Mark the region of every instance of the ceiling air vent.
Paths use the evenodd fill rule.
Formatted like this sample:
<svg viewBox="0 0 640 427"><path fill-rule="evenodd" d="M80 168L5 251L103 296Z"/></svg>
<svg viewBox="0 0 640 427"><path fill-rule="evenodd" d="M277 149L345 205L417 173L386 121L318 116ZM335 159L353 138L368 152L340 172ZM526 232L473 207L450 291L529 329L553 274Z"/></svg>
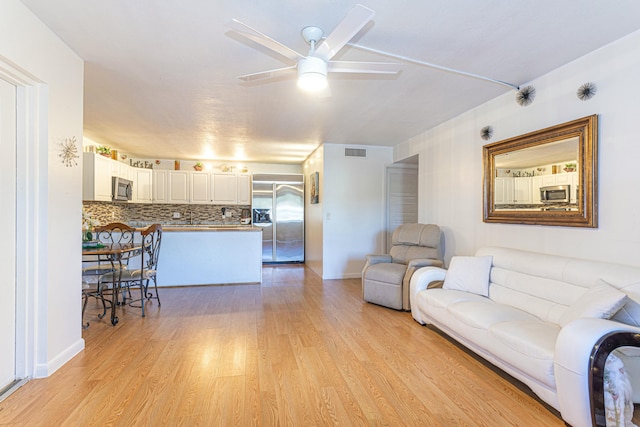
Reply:
<svg viewBox="0 0 640 427"><path fill-rule="evenodd" d="M366 149L354 148L345 148L345 157L349 157L366 158L367 156L367 151Z"/></svg>

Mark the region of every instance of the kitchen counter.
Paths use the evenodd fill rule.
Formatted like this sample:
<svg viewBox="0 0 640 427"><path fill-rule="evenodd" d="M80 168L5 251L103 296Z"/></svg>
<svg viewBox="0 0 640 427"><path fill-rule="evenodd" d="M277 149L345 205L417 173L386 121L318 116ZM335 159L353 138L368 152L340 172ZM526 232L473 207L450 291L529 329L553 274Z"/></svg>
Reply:
<svg viewBox="0 0 640 427"><path fill-rule="evenodd" d="M203 231L207 232L216 231L262 231L261 227L255 227L251 225L243 225L237 224L229 225L219 224L175 225L170 224L168 225L163 225L163 231L172 232L178 231L183 232Z"/></svg>
<svg viewBox="0 0 640 427"><path fill-rule="evenodd" d="M163 234L158 265L158 286L217 285L223 284L262 283L262 230L258 227L238 225L224 226L212 224L208 225L163 225Z"/></svg>
<svg viewBox="0 0 640 427"><path fill-rule="evenodd" d="M578 207L577 204L569 204L563 203L565 204L495 204L495 210L525 211L578 211Z"/></svg>

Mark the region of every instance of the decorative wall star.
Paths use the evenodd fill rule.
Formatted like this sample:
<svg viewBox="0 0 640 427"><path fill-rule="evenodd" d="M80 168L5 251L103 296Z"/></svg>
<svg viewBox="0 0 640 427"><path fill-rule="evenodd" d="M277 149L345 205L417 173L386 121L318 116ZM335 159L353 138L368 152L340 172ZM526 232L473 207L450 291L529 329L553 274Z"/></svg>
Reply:
<svg viewBox="0 0 640 427"><path fill-rule="evenodd" d="M493 134L493 128L490 126L486 126L481 129L481 138L484 140L490 140Z"/></svg>
<svg viewBox="0 0 640 427"><path fill-rule="evenodd" d="M589 82L585 83L579 87L576 94L579 99L583 101L586 101L592 98L596 94L597 90L596 84L592 82Z"/></svg>
<svg viewBox="0 0 640 427"><path fill-rule="evenodd" d="M526 87L519 89L516 94L516 100L519 105L523 106L527 106L531 104L535 98L536 93L536 89L532 86L526 86Z"/></svg>
<svg viewBox="0 0 640 427"><path fill-rule="evenodd" d="M76 159L79 158L78 149L76 143L76 137L72 136L71 138L65 138L64 141L59 143L60 147L60 151L59 156L63 164L67 167L77 166L77 162Z"/></svg>

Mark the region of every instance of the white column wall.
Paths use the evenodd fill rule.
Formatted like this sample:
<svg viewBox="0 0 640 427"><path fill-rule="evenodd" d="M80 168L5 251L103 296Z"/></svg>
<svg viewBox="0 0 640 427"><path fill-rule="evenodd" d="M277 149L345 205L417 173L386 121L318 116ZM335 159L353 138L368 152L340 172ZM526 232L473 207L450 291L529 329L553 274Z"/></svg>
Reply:
<svg viewBox="0 0 640 427"><path fill-rule="evenodd" d="M420 221L439 224L444 229L446 261L453 255L472 254L481 246L496 245L640 266L640 200L638 189L640 182L636 164L640 156L640 106L635 95L640 92L640 31L585 56L529 83L535 87L537 92L534 102L526 107L519 106L512 91L446 122L395 147L394 157L398 160L420 153ZM599 227L595 229L505 224L489 224L482 221L482 145L586 116L599 114ZM582 101L576 97L577 88L585 82L595 82L598 91L592 100ZM494 136L489 142L480 139L480 130L487 125L493 126Z"/></svg>
<svg viewBox="0 0 640 427"><path fill-rule="evenodd" d="M323 213L323 266L322 275L323 279L360 278L366 255L370 253L384 253L385 237L385 169L392 161L393 149L389 147L365 146L357 146L367 150L367 158L344 157L344 151L349 145L324 144L324 176L320 194Z"/></svg>
<svg viewBox="0 0 640 427"><path fill-rule="evenodd" d="M83 93L83 61L40 21L19 0L5 0L0 3L0 68L13 71L22 88L19 92L19 124L18 159L18 230L19 260L17 281L19 295L18 310L20 334L24 336L23 359L18 362L25 375L38 377L48 376L84 347L81 332L80 276L81 262L80 242L82 162L81 156L72 167L65 166L60 159L60 143L66 138L75 137L79 155L82 150Z"/></svg>
<svg viewBox="0 0 640 427"><path fill-rule="evenodd" d="M305 214L305 264L322 278L324 261L323 256L323 214L324 198L326 193L324 179L324 146L320 146L306 159L303 165L303 172L305 176L305 194L304 198ZM310 204L310 175L315 172L319 172L319 204Z"/></svg>

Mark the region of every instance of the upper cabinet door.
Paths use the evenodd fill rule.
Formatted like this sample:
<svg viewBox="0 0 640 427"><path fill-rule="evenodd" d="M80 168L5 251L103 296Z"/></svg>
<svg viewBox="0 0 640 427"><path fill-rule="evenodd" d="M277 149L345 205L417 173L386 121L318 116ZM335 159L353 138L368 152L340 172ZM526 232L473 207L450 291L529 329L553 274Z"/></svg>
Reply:
<svg viewBox="0 0 640 427"><path fill-rule="evenodd" d="M130 168L133 176L133 202L138 203L152 203L153 172L152 169Z"/></svg>
<svg viewBox="0 0 640 427"><path fill-rule="evenodd" d="M169 171L168 176L168 203L189 203L190 191L189 192L190 185L189 172L185 171Z"/></svg>
<svg viewBox="0 0 640 427"><path fill-rule="evenodd" d="M111 180L112 163L117 163L106 157L93 153L84 152L83 155L83 200L90 201L112 201L112 178Z"/></svg>
<svg viewBox="0 0 640 427"><path fill-rule="evenodd" d="M251 205L251 174L237 174L237 205Z"/></svg>
<svg viewBox="0 0 640 427"><path fill-rule="evenodd" d="M190 172L190 185L190 199L191 203L196 204L210 204L212 200L211 193L210 174L206 172Z"/></svg>
<svg viewBox="0 0 640 427"><path fill-rule="evenodd" d="M214 173L211 175L213 194L213 204L237 204L237 175L232 173Z"/></svg>
<svg viewBox="0 0 640 427"><path fill-rule="evenodd" d="M168 203L168 170L153 170L153 184L152 188L153 192L153 203Z"/></svg>

